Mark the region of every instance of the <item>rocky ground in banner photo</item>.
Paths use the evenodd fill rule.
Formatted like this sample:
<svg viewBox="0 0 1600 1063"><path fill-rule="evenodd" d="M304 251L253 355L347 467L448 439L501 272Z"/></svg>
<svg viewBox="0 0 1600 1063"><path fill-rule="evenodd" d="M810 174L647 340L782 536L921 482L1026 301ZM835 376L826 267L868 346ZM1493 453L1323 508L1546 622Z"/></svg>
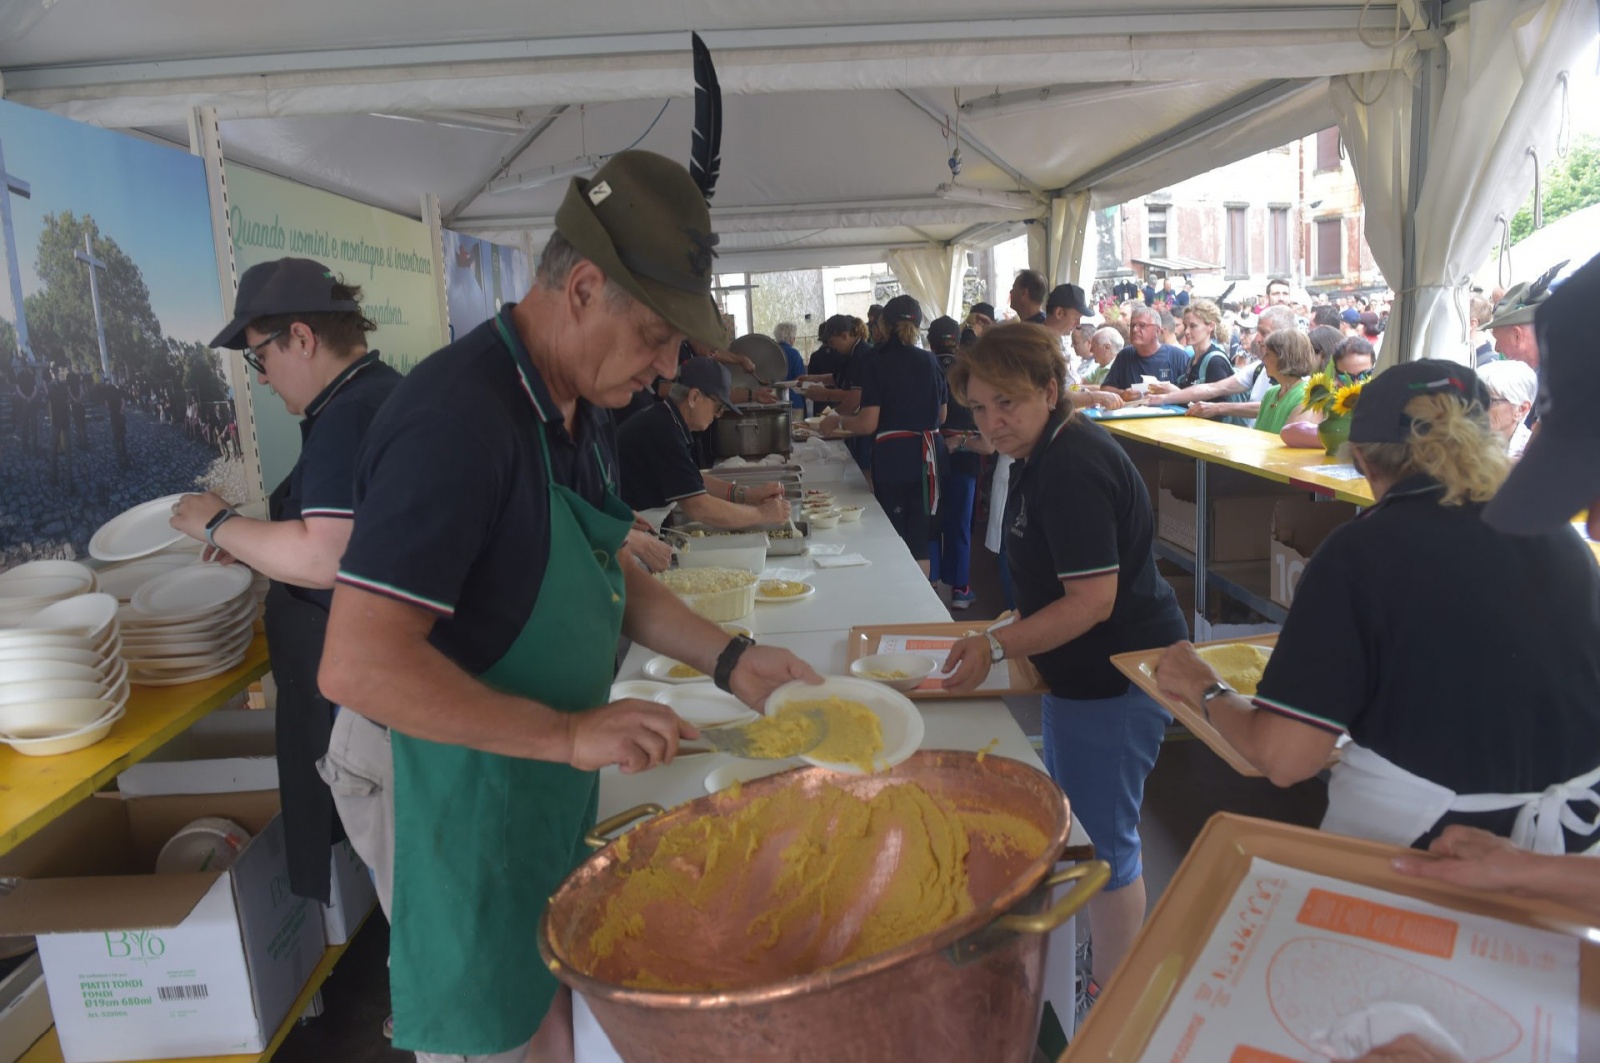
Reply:
<svg viewBox="0 0 1600 1063"><path fill-rule="evenodd" d="M145 501L175 492L213 490L232 501L246 498L243 465L229 444L225 458L219 445L188 434L183 423L164 423L154 413L129 404L126 411L127 469L121 469L105 407L91 407L87 412L87 444L82 443L73 427L69 482L67 454L59 456L57 474L53 478L49 451L50 431L47 417L37 417L37 446L32 454L25 452L20 428L8 407L0 424L0 570L35 559L87 557L89 539L101 525L123 511Z"/></svg>

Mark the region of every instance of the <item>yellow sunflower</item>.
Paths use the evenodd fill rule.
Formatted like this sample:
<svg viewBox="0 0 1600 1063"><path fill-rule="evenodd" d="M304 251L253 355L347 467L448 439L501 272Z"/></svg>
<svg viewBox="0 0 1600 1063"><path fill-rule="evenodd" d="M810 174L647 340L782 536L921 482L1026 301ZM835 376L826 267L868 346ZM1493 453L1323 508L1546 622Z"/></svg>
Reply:
<svg viewBox="0 0 1600 1063"><path fill-rule="evenodd" d="M1315 374L1308 378L1306 386L1306 406L1313 410L1326 413L1328 404L1332 401L1335 395L1335 381L1328 372L1324 371Z"/></svg>
<svg viewBox="0 0 1600 1063"><path fill-rule="evenodd" d="M1334 397L1331 409L1331 413L1335 416L1347 416L1352 413L1358 401L1364 382L1356 381L1338 389Z"/></svg>

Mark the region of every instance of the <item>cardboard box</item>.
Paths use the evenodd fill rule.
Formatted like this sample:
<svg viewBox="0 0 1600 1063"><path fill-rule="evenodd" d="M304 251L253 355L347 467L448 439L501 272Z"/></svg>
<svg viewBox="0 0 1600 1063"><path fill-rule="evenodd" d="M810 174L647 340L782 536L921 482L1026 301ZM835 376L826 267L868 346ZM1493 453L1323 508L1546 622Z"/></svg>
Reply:
<svg viewBox="0 0 1600 1063"><path fill-rule="evenodd" d="M36 934L63 1059L79 1063L260 1052L267 1046L324 952L322 925L314 904L289 893L277 793L125 798L105 795L82 802L0 861L0 873L24 877L15 890L0 900L0 935ZM255 836L228 870L217 872L157 875L151 871L162 845L181 828L201 816L223 816L240 824Z"/></svg>
<svg viewBox="0 0 1600 1063"><path fill-rule="evenodd" d="M0 1063L15 1063L52 1025L51 1011L39 955L35 953L0 983Z"/></svg>
<svg viewBox="0 0 1600 1063"><path fill-rule="evenodd" d="M1213 563L1265 560L1269 557L1273 508L1281 494L1271 492L1264 481L1250 476L1243 484L1217 473L1229 471L1213 469L1208 473L1209 521L1208 525L1209 557ZM1163 460L1161 464L1157 505L1157 531L1160 538L1191 553L1195 551L1197 524L1194 462Z"/></svg>
<svg viewBox="0 0 1600 1063"><path fill-rule="evenodd" d="M141 764L134 765L118 776L118 786L124 797L187 794L215 794L278 789L279 781L275 753L275 710L256 710L243 712L218 712L206 717ZM330 904L322 908L324 935L328 946L346 943L377 901L375 887L367 868L346 842L340 842L331 855Z"/></svg>
<svg viewBox="0 0 1600 1063"><path fill-rule="evenodd" d="M1307 562L1324 539L1337 527L1355 518L1358 507L1348 503L1333 501L1315 501L1308 499L1280 499L1273 509L1270 549L1271 582L1270 595L1272 601L1287 608L1292 604L1299 579Z"/></svg>
<svg viewBox="0 0 1600 1063"><path fill-rule="evenodd" d="M331 861L330 903L322 908L324 936L329 946L347 943L377 902L376 888L370 871L347 840L334 844Z"/></svg>

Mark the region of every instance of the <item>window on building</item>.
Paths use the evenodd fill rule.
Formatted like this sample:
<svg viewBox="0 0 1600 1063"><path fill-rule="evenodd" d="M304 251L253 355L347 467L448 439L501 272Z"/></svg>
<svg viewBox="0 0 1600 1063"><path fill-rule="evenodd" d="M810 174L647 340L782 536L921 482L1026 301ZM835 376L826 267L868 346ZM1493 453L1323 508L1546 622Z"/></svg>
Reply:
<svg viewBox="0 0 1600 1063"><path fill-rule="evenodd" d="M1229 277L1244 277L1250 275L1248 216L1246 207L1227 207L1226 212L1227 227L1225 251L1225 272Z"/></svg>
<svg viewBox="0 0 1600 1063"><path fill-rule="evenodd" d="M1316 221L1316 276L1321 277L1334 277L1341 276L1343 272L1343 236L1342 219L1334 218Z"/></svg>
<svg viewBox="0 0 1600 1063"><path fill-rule="evenodd" d="M1342 155L1340 133L1337 127L1321 130L1317 135L1316 158L1316 171L1336 170L1340 168Z"/></svg>
<svg viewBox="0 0 1600 1063"><path fill-rule="evenodd" d="M1168 258L1168 207L1153 205L1148 207L1147 248L1148 256L1152 258Z"/></svg>
<svg viewBox="0 0 1600 1063"><path fill-rule="evenodd" d="M1286 276L1291 272L1289 214L1288 207L1272 207L1269 214L1270 224L1269 260L1268 273L1273 276Z"/></svg>

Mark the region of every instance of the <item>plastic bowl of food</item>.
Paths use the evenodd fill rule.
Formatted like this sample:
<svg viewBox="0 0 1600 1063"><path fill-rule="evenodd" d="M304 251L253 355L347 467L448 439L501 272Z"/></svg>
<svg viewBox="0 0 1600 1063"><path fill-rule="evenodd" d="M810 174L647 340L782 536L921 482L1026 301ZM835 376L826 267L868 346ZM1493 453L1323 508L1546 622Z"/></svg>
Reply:
<svg viewBox="0 0 1600 1063"><path fill-rule="evenodd" d="M856 522L860 520L864 511L864 507L860 506L845 506L839 508L839 517L841 522Z"/></svg>
<svg viewBox="0 0 1600 1063"><path fill-rule="evenodd" d="M13 737L0 739L13 747L18 754L30 756L51 756L73 752L90 746L105 738L116 721L124 715L125 709L118 707L91 724L74 731L49 737L29 738Z"/></svg>
<svg viewBox="0 0 1600 1063"><path fill-rule="evenodd" d="M813 527L821 529L835 529L841 520L841 512L835 509L815 511L808 511L807 518Z"/></svg>
<svg viewBox="0 0 1600 1063"><path fill-rule="evenodd" d="M0 706L0 734L23 739L54 737L74 732L98 721L116 708L114 701L103 698L80 698L76 699L44 700Z"/></svg>
<svg viewBox="0 0 1600 1063"><path fill-rule="evenodd" d="M937 662L929 658L907 653L885 653L866 656L851 662L850 670L853 676L882 684L899 691L914 690L937 669Z"/></svg>
<svg viewBox="0 0 1600 1063"><path fill-rule="evenodd" d="M836 698L853 708L864 709L877 717L881 735L881 748L875 752L846 748L841 733L836 743L830 721L830 736L821 746L799 757L807 763L844 773L868 774L864 762L870 761L872 771L886 770L906 760L919 748L924 736L924 722L915 704L903 694L879 683L861 679L826 676L821 684L793 681L777 688L767 699L766 714L772 717L788 708L814 705Z"/></svg>

